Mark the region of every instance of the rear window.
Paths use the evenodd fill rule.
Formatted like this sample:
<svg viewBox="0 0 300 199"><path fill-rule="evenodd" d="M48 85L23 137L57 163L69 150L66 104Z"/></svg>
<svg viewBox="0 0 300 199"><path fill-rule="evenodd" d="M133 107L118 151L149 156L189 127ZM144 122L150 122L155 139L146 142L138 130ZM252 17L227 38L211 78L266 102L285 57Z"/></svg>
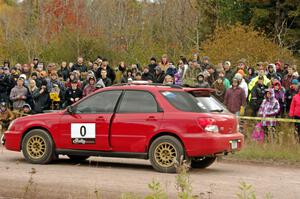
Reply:
<svg viewBox="0 0 300 199"><path fill-rule="evenodd" d="M208 110L207 109L202 107L197 104L198 102L196 98L191 94L186 92L168 91L167 91L160 92L170 104L177 109L182 111L189 112L208 112Z"/></svg>
<svg viewBox="0 0 300 199"><path fill-rule="evenodd" d="M216 97L210 96L206 96L204 97L196 97L196 98L198 102L197 104L203 109L207 110L207 112L229 112L224 105L215 98Z"/></svg>

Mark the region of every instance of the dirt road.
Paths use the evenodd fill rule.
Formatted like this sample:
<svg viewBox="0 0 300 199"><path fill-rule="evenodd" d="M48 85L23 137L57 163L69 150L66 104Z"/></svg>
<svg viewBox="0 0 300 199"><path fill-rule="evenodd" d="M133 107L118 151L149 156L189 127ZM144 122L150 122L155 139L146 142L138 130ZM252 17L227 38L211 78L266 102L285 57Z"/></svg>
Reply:
<svg viewBox="0 0 300 199"><path fill-rule="evenodd" d="M93 158L81 164L72 162L65 157L54 164L46 165L33 165L25 162L21 153L11 152L4 150L1 146L0 151L0 198L120 198L123 192L134 192L142 196L149 193L148 185L153 179L161 182L162 186L167 192L170 198L176 198L175 191L175 174L166 174L155 172L147 161L142 160L99 158ZM211 191L210 198L237 198L235 194L239 192L238 188L241 181L252 184L257 194L258 198L263 198L263 195L268 192L272 193L273 198L300 199L300 169L294 168L285 168L225 163L217 162L208 168L203 170L191 170L190 173L194 194L204 193L207 199Z"/></svg>

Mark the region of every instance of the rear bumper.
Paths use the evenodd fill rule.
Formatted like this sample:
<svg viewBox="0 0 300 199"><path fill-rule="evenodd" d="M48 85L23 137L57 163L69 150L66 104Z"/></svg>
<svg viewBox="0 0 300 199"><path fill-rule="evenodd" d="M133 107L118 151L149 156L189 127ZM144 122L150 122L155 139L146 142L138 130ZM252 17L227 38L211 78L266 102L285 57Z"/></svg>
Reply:
<svg viewBox="0 0 300 199"><path fill-rule="evenodd" d="M21 147L20 141L21 143L22 136L21 132L13 131L6 131L1 139L1 141L6 148L6 149L14 151L20 151L20 145Z"/></svg>
<svg viewBox="0 0 300 199"><path fill-rule="evenodd" d="M230 134L209 133L193 134L188 134L184 137L184 141L187 155L190 157L198 157L202 156L215 155L224 154L232 152L241 150L244 144L244 135L240 133ZM232 143L233 141L237 142L237 146L236 148L232 148Z"/></svg>

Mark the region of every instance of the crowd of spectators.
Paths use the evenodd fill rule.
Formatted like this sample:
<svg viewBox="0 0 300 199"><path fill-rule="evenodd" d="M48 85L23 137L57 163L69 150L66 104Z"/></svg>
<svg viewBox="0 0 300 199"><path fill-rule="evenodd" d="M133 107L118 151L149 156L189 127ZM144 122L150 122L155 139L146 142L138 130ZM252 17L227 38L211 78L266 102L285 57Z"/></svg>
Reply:
<svg viewBox="0 0 300 199"><path fill-rule="evenodd" d="M300 101L300 95L293 102L293 97L298 94L299 82L300 77L297 71L297 66L288 64L278 60L268 60L271 62L259 62L254 66L249 65L245 59L240 59L237 63L233 63L229 60L214 65L210 61L209 57L205 56L201 58L196 54L190 59L181 56L174 62L168 59L168 55L164 55L159 59L153 57L149 60L149 64L141 66L138 64L128 64L122 61L115 67L111 67L108 60L99 56L93 61L85 61L83 57L78 57L77 63L68 63L64 61L59 65L52 63L46 65L36 58L29 64L16 64L12 67L9 61L4 61L3 66L0 66L0 81L1 121L5 118L12 118L11 113L7 113L3 116L4 110L28 114L41 113L47 110L56 110L64 108L74 103L98 89L118 83L127 83L133 81L143 80L154 83L168 84L204 88L211 88L215 89L213 95L227 107L229 111L237 115L242 115L246 112L252 116L271 117L285 117L290 110L290 116L300 118ZM262 124L264 126L275 126L271 120Z"/></svg>

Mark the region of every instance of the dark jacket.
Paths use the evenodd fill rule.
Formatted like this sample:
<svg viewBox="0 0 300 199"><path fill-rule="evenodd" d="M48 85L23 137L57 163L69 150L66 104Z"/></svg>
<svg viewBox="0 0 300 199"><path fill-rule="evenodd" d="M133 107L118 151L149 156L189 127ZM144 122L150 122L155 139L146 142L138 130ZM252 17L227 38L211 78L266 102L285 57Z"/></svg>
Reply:
<svg viewBox="0 0 300 199"><path fill-rule="evenodd" d="M158 66L156 63L154 64L150 64L148 65L149 69L149 71L154 77L155 73L155 69L157 65Z"/></svg>
<svg viewBox="0 0 300 199"><path fill-rule="evenodd" d="M0 77L0 99L1 101L5 101L8 102L9 96L10 91L12 88L10 84L10 81L7 75L3 74L1 74Z"/></svg>
<svg viewBox="0 0 300 199"><path fill-rule="evenodd" d="M110 68L112 67L108 66L106 68L107 73L107 77L111 80L111 83L113 83L116 77L115 71ZM101 72L102 68L100 66L97 70L95 75L97 79L100 79L101 77Z"/></svg>
<svg viewBox="0 0 300 199"><path fill-rule="evenodd" d="M64 82L65 81L67 80L69 76L70 71L71 70L67 67L63 68L62 67L59 71L58 69L58 76L63 78Z"/></svg>
<svg viewBox="0 0 300 199"><path fill-rule="evenodd" d="M107 87L112 85L112 80L111 79L107 77L107 78L104 79L100 78L104 84L106 88Z"/></svg>
<svg viewBox="0 0 300 199"><path fill-rule="evenodd" d="M149 80L153 82L154 80L154 79L153 75L149 72L147 73L143 73L142 76L142 80L149 81Z"/></svg>
<svg viewBox="0 0 300 199"><path fill-rule="evenodd" d="M163 70L161 73L157 74L155 74L154 81L154 83L163 83L164 81L165 76L165 72Z"/></svg>
<svg viewBox="0 0 300 199"><path fill-rule="evenodd" d="M251 93L251 98L250 105L252 109L257 110L258 110L260 106L264 99L266 88L267 90L267 87L263 85L257 84L256 84L252 90Z"/></svg>
<svg viewBox="0 0 300 199"><path fill-rule="evenodd" d="M76 70L82 72L87 72L88 71L86 66L84 64L80 65L77 63L73 65L71 69L72 72Z"/></svg>
<svg viewBox="0 0 300 199"><path fill-rule="evenodd" d="M233 81L232 80L236 72L235 70L234 72L234 70L230 68L228 71L225 71L225 78L229 80L229 81Z"/></svg>
<svg viewBox="0 0 300 199"><path fill-rule="evenodd" d="M211 74L210 75L207 80L210 86L212 86L215 81L217 80L218 76L218 72L216 71Z"/></svg>
<svg viewBox="0 0 300 199"><path fill-rule="evenodd" d="M79 88L78 88L75 90L71 89L73 88L68 88L65 94L65 101L67 106L72 104L76 101L71 101L71 98L76 99L74 98L78 98L81 99L82 97L82 90Z"/></svg>
<svg viewBox="0 0 300 199"><path fill-rule="evenodd" d="M33 102L34 106L32 108L34 113L41 113L45 110L49 109L50 101L49 94L46 88L45 91L41 93L40 94L41 89L38 89L31 93L33 100Z"/></svg>

